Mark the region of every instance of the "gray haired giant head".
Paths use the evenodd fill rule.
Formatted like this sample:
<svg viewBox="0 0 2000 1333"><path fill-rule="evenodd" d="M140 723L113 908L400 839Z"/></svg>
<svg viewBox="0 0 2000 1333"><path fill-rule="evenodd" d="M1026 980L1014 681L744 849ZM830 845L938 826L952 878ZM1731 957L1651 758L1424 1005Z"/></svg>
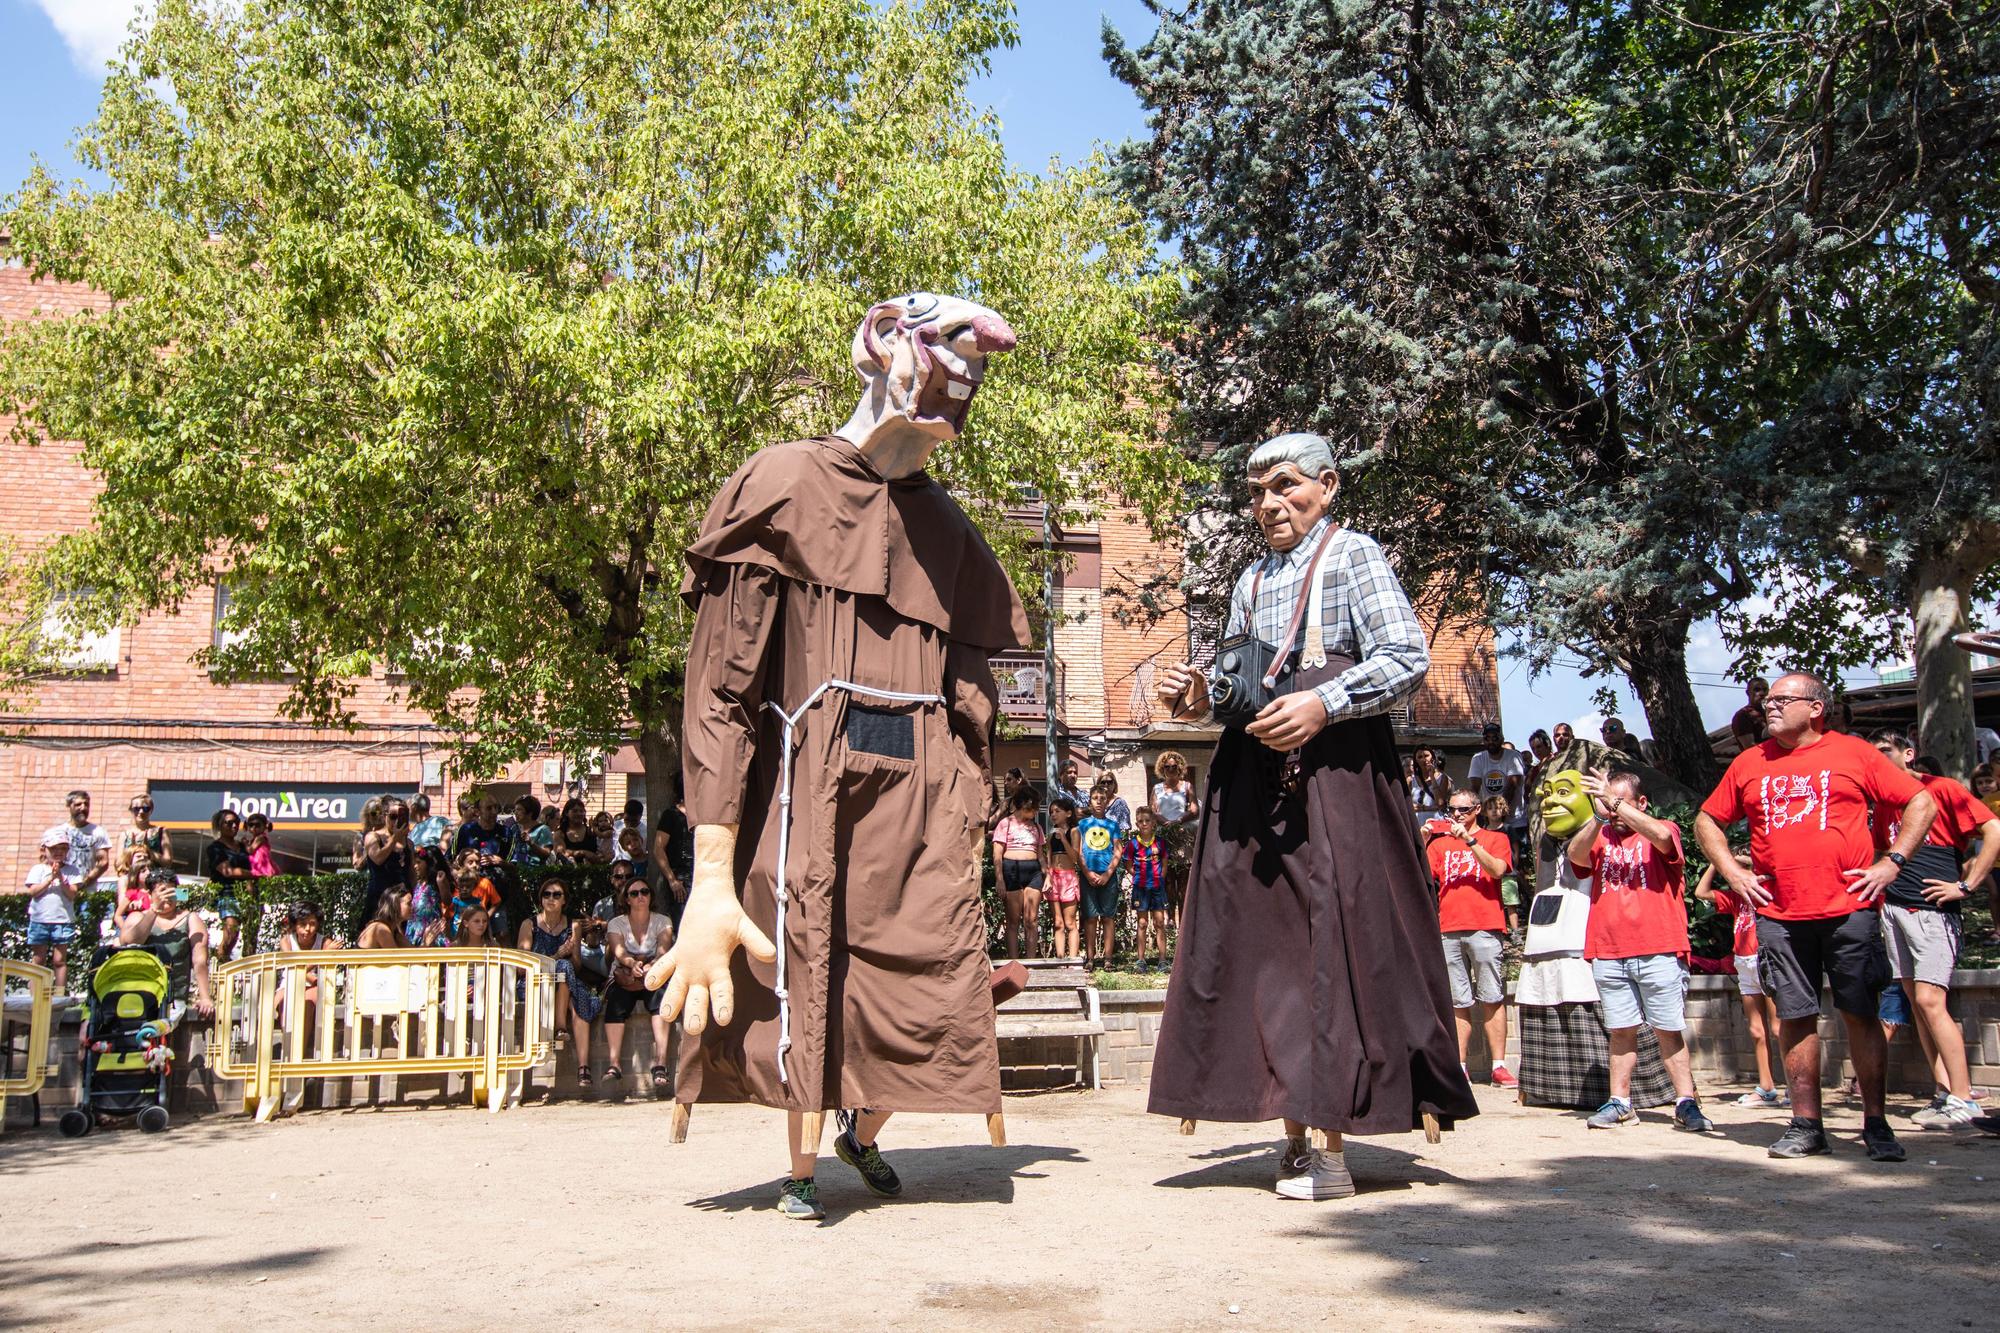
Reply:
<svg viewBox="0 0 2000 1333"><path fill-rule="evenodd" d="M1245 470L1253 476L1284 463L1292 463L1307 477L1316 478L1326 471L1338 471L1332 449L1323 436L1308 432L1288 432L1274 437L1257 447L1249 457Z"/></svg>

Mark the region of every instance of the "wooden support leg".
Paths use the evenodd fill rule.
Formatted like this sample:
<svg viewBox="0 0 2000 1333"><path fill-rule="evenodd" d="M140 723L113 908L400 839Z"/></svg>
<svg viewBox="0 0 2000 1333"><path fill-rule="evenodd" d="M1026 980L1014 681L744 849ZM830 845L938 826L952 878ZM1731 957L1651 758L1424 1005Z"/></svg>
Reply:
<svg viewBox="0 0 2000 1333"><path fill-rule="evenodd" d="M819 1150L825 1117L823 1111L810 1111L803 1114L801 1133L801 1150L807 1153L816 1155Z"/></svg>
<svg viewBox="0 0 2000 1333"><path fill-rule="evenodd" d="M1432 1144L1437 1144L1441 1142L1442 1135L1441 1128L1438 1118L1432 1113L1426 1112L1421 1115L1426 1142Z"/></svg>
<svg viewBox="0 0 2000 1333"><path fill-rule="evenodd" d="M1006 1146L1007 1143L1003 1112L989 1113L986 1118L990 1144L995 1147Z"/></svg>
<svg viewBox="0 0 2000 1333"><path fill-rule="evenodd" d="M691 1113L691 1104L676 1101L671 1114L669 1143L680 1144L686 1141Z"/></svg>
<svg viewBox="0 0 2000 1333"><path fill-rule="evenodd" d="M1198 1122L1193 1119L1181 1119L1179 1123L1179 1133L1184 1136L1191 1136L1195 1134Z"/></svg>

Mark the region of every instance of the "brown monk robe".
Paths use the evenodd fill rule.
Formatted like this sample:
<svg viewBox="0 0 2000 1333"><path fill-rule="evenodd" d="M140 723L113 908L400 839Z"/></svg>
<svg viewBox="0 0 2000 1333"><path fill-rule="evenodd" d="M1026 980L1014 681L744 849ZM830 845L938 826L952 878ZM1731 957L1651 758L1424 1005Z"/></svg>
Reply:
<svg viewBox="0 0 2000 1333"><path fill-rule="evenodd" d="M683 593L698 614L689 654L684 743L688 817L693 825L739 825L736 872L745 911L775 941L783 752L782 718L834 680L796 724L783 943L790 1044L779 1079L780 1011L775 967L738 952L733 960L734 1016L682 1044L678 1101L748 1101L799 1112L866 1107L880 1111L997 1113L1000 1087L977 851L988 793L996 694L988 653L1029 644L1026 616L1005 572L955 502L924 473L886 482L851 443L834 436L763 449L721 489L688 556ZM944 702L888 701L846 687L938 697Z"/></svg>

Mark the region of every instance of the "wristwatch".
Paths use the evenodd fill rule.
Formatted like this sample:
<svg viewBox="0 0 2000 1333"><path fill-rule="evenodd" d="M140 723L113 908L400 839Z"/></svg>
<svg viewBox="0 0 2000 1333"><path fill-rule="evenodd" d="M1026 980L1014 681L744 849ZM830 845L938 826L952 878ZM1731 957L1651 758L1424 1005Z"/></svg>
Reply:
<svg viewBox="0 0 2000 1333"><path fill-rule="evenodd" d="M1885 857L1900 869L1906 864L1906 858L1904 855L1894 851L1888 851Z"/></svg>

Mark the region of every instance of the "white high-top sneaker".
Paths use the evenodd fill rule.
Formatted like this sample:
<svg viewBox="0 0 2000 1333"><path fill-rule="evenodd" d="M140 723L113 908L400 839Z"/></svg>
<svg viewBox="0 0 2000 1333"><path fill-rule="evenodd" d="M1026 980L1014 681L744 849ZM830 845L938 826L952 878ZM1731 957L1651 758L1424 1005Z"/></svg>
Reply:
<svg viewBox="0 0 2000 1333"><path fill-rule="evenodd" d="M1281 1197L1305 1200L1321 1200L1348 1197L1356 1192L1353 1180L1345 1165L1343 1152L1333 1152L1314 1149L1296 1164L1302 1169L1279 1180L1275 1189Z"/></svg>

